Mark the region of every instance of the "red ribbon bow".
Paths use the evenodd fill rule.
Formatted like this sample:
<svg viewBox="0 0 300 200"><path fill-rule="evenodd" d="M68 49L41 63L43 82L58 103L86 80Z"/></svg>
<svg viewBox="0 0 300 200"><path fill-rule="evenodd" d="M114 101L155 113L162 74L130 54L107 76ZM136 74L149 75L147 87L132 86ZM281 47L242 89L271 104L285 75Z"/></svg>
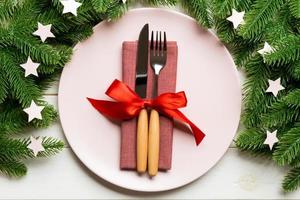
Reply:
<svg viewBox="0 0 300 200"><path fill-rule="evenodd" d="M108 117L116 119L123 120L131 119L135 117L139 114L140 110L146 107L155 109L160 113L172 119L176 119L183 122L187 123L191 128L197 145L199 145L205 136L205 134L181 112L177 109L187 106L187 100L184 92L172 93L166 93L159 95L156 99L144 100L142 99L132 90L124 83L118 80L114 80L106 92L106 96L107 95L118 102L116 102L87 98L94 108L104 115Z"/></svg>

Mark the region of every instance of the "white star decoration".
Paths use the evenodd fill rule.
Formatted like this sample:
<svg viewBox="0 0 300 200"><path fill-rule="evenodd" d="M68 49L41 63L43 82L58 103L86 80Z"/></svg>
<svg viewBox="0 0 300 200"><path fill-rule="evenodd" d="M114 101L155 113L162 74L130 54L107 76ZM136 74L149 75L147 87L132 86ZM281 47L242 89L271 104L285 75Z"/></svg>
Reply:
<svg viewBox="0 0 300 200"><path fill-rule="evenodd" d="M30 141L30 143L27 147L27 148L32 150L34 154L35 158L36 157L38 153L45 150L42 144L42 138L39 138L37 139L32 136L30 138L31 143Z"/></svg>
<svg viewBox="0 0 300 200"><path fill-rule="evenodd" d="M122 0L123 4L125 4L127 0Z"/></svg>
<svg viewBox="0 0 300 200"><path fill-rule="evenodd" d="M76 16L77 16L77 9L83 4L78 2L77 2L74 0L60 0L61 4L62 3L64 7L63 12L63 14L67 13L71 13Z"/></svg>
<svg viewBox="0 0 300 200"><path fill-rule="evenodd" d="M267 131L267 136L265 142L264 140L264 144L270 145L269 146L271 151L273 147L273 145L279 141L277 137L277 130L275 130L275 131L271 133L272 132Z"/></svg>
<svg viewBox="0 0 300 200"><path fill-rule="evenodd" d="M40 63L35 63L32 61L30 57L28 57L27 62L23 64L19 65L24 69L25 69L25 77L26 77L31 74L34 74L32 75L38 76L37 69L39 67Z"/></svg>
<svg viewBox="0 0 300 200"><path fill-rule="evenodd" d="M240 24L244 24L245 23L243 18L244 18L245 11L244 13L244 11L242 12L238 12L234 9L232 9L232 14L231 16L227 18L227 20L232 22L235 29L237 29Z"/></svg>
<svg viewBox="0 0 300 200"><path fill-rule="evenodd" d="M269 84L269 86L266 91L267 92L269 92L274 93L272 94L276 97L279 91L286 89L281 85L281 78L278 78L278 79L274 81L272 80L268 80Z"/></svg>
<svg viewBox="0 0 300 200"><path fill-rule="evenodd" d="M266 42L265 41L263 49L259 50L258 53L262 55L266 55L265 54L273 52L273 48Z"/></svg>
<svg viewBox="0 0 300 200"><path fill-rule="evenodd" d="M28 122L29 122L36 118L37 119L42 119L42 117L41 113L44 108L44 106L37 106L35 102L33 101L32 100L30 107L29 107L25 109L24 108L24 113L25 111L28 115Z"/></svg>
<svg viewBox="0 0 300 200"><path fill-rule="evenodd" d="M39 36L41 39L43 43L46 39L51 37L51 38L55 37L53 33L51 31L51 26L52 26L51 24L45 25L42 24L38 22L38 30L33 33L33 35Z"/></svg>

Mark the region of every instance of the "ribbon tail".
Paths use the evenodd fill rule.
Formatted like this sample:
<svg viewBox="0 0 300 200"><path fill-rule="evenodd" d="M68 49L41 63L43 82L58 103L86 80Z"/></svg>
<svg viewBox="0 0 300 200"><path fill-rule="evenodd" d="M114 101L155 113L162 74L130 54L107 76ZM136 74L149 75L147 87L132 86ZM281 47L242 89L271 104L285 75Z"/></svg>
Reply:
<svg viewBox="0 0 300 200"><path fill-rule="evenodd" d="M177 110L173 109L172 110L168 109L169 110L163 110L162 113L163 113L170 117L186 123L189 125L192 130L195 140L196 144L199 145L202 141L204 139L205 135L197 126L186 117L183 113L176 109Z"/></svg>
<svg viewBox="0 0 300 200"><path fill-rule="evenodd" d="M127 103L119 102L115 102L102 100L98 100L89 98L87 98L94 108L104 115L111 118L121 120L125 120L130 119L135 117L138 112L138 110L136 109L128 109L128 105Z"/></svg>

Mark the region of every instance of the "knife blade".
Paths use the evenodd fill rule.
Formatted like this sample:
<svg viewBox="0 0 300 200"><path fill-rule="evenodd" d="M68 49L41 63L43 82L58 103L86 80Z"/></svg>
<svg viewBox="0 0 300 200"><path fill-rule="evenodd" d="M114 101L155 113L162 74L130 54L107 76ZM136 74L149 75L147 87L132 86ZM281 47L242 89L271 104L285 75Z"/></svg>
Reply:
<svg viewBox="0 0 300 200"><path fill-rule="evenodd" d="M138 43L137 51L136 68L136 75L135 88L135 92L142 98L146 98L147 81L148 61L148 56L149 36L149 25L145 24L140 33Z"/></svg>
<svg viewBox="0 0 300 200"><path fill-rule="evenodd" d="M147 23L142 29L139 36L137 51L136 69L135 92L142 98L146 98L147 83L148 61L149 34L149 26ZM146 109L142 109L139 114L137 122L137 171L140 173L145 173L147 168L148 142L148 113Z"/></svg>

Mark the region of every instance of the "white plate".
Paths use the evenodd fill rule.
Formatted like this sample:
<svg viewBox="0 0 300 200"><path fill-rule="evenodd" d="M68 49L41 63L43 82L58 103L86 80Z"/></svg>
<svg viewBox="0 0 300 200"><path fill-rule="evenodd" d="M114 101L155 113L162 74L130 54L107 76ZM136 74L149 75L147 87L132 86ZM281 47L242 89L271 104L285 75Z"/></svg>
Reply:
<svg viewBox="0 0 300 200"><path fill-rule="evenodd" d="M203 29L191 18L182 14L164 9L145 8L131 10L116 22L103 22L94 27L94 34L87 40L77 45L71 61L64 69L61 77L59 89L59 110L61 121L66 137L74 152L89 169L102 178L114 184L128 189L140 191L162 191L176 188L194 181L214 166L227 150L237 130L240 118L241 106L241 89L237 71L229 53L223 44L210 32ZM155 178L150 179L146 176L138 176L136 172L119 170L120 146L120 127L108 120L94 109L85 98L90 97L100 99L108 99L104 93L112 81L116 78L121 79L121 49L123 41L132 41L137 40L141 27L146 23L150 23L150 30L167 30L168 39L178 42L179 51L177 85L177 91L185 90L189 101L188 107L181 110L206 133L206 137L201 144L197 147L192 136L177 129L174 130L173 157L172 169L166 173L160 172Z"/></svg>

